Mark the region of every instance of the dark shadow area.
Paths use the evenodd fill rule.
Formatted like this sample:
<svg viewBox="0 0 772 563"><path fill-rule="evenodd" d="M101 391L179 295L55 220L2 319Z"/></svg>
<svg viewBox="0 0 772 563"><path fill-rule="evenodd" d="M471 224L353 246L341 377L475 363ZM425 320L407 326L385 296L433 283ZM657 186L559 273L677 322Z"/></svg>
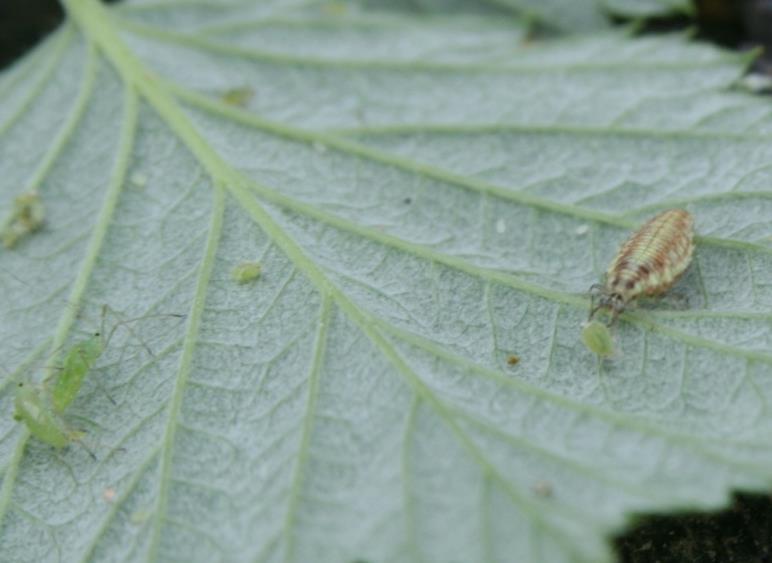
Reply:
<svg viewBox="0 0 772 563"><path fill-rule="evenodd" d="M694 513L664 516L656 515L644 517L631 531L615 539L615 548L621 562L628 563L772 563L772 500L770 496L748 495L738 495L729 509L715 513Z"/></svg>
<svg viewBox="0 0 772 563"><path fill-rule="evenodd" d="M59 25L63 18L63 11L58 1L54 0L1 0L0 5L0 69L5 68L33 47L45 36Z"/></svg>
<svg viewBox="0 0 772 563"><path fill-rule="evenodd" d="M64 14L61 4L58 0L0 0L0 70L4 69L31 49L62 22ZM105 0L105 3L116 3L120 0Z"/></svg>

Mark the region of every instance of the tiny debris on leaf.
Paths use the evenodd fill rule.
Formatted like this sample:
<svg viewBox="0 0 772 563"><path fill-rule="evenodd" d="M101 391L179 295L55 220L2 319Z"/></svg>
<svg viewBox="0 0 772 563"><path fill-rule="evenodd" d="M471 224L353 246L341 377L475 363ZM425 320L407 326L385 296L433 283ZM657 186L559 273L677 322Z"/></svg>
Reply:
<svg viewBox="0 0 772 563"><path fill-rule="evenodd" d="M518 364L520 360L519 356L512 354L510 355L509 355L507 359L507 363L509 366L513 366Z"/></svg>
<svg viewBox="0 0 772 563"><path fill-rule="evenodd" d="M115 499L116 495L116 491L114 487L109 487L103 490L103 499L105 502L112 503Z"/></svg>
<svg viewBox="0 0 772 563"><path fill-rule="evenodd" d="M135 186L139 188L144 188L147 183L147 177L143 173L139 172L134 172L130 178L130 182Z"/></svg>
<svg viewBox="0 0 772 563"><path fill-rule="evenodd" d="M247 105L254 95L254 90L250 87L244 86L229 89L222 93L221 100L227 104L232 106L244 108Z"/></svg>
<svg viewBox="0 0 772 563"><path fill-rule="evenodd" d="M539 480L532 485L532 489L535 494L539 496L544 498L548 498L552 497L553 493L553 489L552 485L549 481L543 480Z"/></svg>
<svg viewBox="0 0 772 563"><path fill-rule="evenodd" d="M39 230L44 225L45 210L40 196L36 191L19 194L14 200L12 211L3 224L0 236L5 247L9 249L14 247L24 237Z"/></svg>

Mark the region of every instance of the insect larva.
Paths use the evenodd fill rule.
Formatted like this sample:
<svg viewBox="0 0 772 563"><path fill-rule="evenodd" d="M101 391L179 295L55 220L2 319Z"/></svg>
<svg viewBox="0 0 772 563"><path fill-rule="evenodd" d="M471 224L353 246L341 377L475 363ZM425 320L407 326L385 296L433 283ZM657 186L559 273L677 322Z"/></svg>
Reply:
<svg viewBox="0 0 772 563"><path fill-rule="evenodd" d="M601 308L611 310L610 326L628 304L643 295L654 296L663 294L681 277L690 264L693 252L693 218L686 210L674 209L662 212L648 221L623 244L607 271L604 285L597 284L591 287L592 299L589 319Z"/></svg>

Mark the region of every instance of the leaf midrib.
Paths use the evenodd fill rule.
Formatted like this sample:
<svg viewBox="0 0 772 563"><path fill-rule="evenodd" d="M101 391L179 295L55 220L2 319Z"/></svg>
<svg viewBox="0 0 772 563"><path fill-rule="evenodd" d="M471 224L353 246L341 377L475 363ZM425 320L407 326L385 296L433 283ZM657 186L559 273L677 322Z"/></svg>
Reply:
<svg viewBox="0 0 772 563"><path fill-rule="evenodd" d="M254 182L244 178L216 155L161 88L169 89L215 113L233 117L279 135L312 143L321 142L339 149L403 168L426 168L356 144L326 135L302 130L268 122L245 112L180 88L161 79L147 80L141 75L146 71L121 44L117 52L126 51L117 58L132 61L131 65L137 65L132 74L140 77L137 85L151 101L155 100L157 109L184 143L196 154L215 180L224 183L236 197L274 226L275 241L281 241L292 249L287 253L301 269L311 273L310 277L324 294L334 287L322 273L283 232L256 202L247 195L245 188L254 188ZM684 334L683 341L693 344L711 347L751 360L772 361L772 356L746 351ZM576 216L582 213L587 218L618 226L632 226L631 222L610 217L598 212L588 212L560 205L556 206L566 214ZM679 331L657 325L642 315L635 313L627 313L631 317L636 319L643 325L671 336L680 335ZM335 288L334 293L351 308L365 324L381 321L360 310ZM543 295L550 299L586 306L586 301L555 292ZM449 177L455 182L465 183L464 178L427 168L431 172L442 179ZM109 36L99 43L105 50L105 40L109 51L119 44L117 37ZM544 292L539 288L517 280L517 289ZM126 69L120 63L116 65L123 75ZM278 193L267 190L262 195L269 196ZM303 207L303 212L310 213L313 208ZM87 0L69 0L73 2L82 2ZM96 29L101 34L104 28ZM511 280L513 276L502 276ZM551 208L553 202L546 202Z"/></svg>
<svg viewBox="0 0 772 563"><path fill-rule="evenodd" d="M103 8L92 0L65 0L70 14L80 25L86 35L92 38L126 81L131 84L145 97L171 129L201 162L215 182L215 189L226 188L296 265L317 287L323 298L332 298L365 335L376 345L419 396L428 403L459 439L469 453L487 472L498 480L513 502L531 515L541 527L551 529L554 540L569 547L571 543L562 530L543 517L535 502L516 489L487 461L473 441L459 428L442 403L430 391L385 338L374 328L369 314L358 309L324 274L283 231L273 219L252 197L241 176L229 167L208 145L157 81L149 80L142 66L125 47L114 32L113 26ZM155 520L158 524L165 516L165 496L163 492L169 477L171 457L170 451L163 465L160 498ZM150 550L151 557L156 551L160 540L160 526L155 525ZM187 345L183 350L183 355L192 354ZM171 415L168 428L174 426ZM181 370L188 368L182 360ZM570 515L574 511L564 507ZM188 334L195 335L191 329Z"/></svg>
<svg viewBox="0 0 772 563"><path fill-rule="evenodd" d="M532 510L534 502L524 496L502 477L480 452L476 445L457 425L443 403L437 399L390 344L372 325L373 317L368 313L357 308L325 275L252 197L250 183L221 159L195 130L164 87L149 80L140 72L143 68L120 43L101 8L89 0L68 0L67 5L73 17L79 21L87 35L92 35L100 47L126 81L138 90L156 110L175 134L187 145L216 182L215 190L227 189L285 252L298 268L302 270L317 287L324 299L331 297L368 338L376 345L413 388L422 401L426 401L446 423L485 472L496 477L507 491L513 501L527 511ZM542 523L547 527L551 528L559 541L563 533L549 523ZM536 509L532 515L538 522L540 513ZM159 510L156 517L164 518L163 510ZM156 526L155 536L160 528Z"/></svg>

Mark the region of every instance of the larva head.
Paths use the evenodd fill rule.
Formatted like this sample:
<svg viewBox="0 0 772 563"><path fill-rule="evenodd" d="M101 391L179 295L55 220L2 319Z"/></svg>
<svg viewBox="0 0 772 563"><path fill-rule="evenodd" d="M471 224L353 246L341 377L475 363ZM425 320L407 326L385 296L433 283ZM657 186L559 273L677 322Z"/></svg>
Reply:
<svg viewBox="0 0 772 563"><path fill-rule="evenodd" d="M597 311L601 309L608 309L611 313L611 318L609 326L615 321L619 314L623 312L627 303L623 295L599 284L595 284L590 288L591 302L591 308L588 320L591 320Z"/></svg>

